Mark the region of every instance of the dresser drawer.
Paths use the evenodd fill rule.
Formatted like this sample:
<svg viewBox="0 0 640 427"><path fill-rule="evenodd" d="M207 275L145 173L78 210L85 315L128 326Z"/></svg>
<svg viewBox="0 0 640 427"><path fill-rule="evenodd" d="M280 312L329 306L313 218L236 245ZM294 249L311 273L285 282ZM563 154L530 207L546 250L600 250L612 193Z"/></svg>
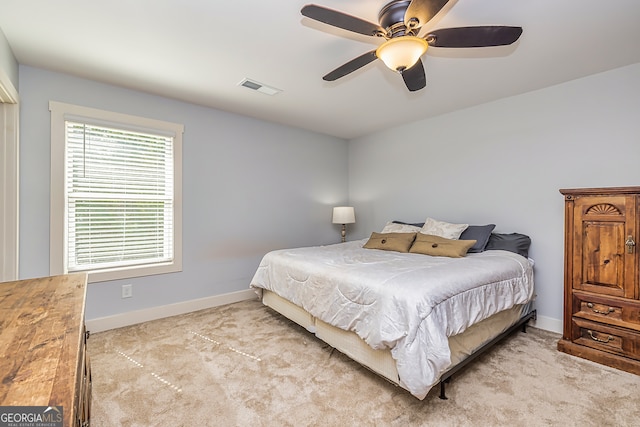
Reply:
<svg viewBox="0 0 640 427"><path fill-rule="evenodd" d="M598 323L575 317L572 320L572 341L577 344L622 356L640 360L640 335L632 331L600 323Z"/></svg>
<svg viewBox="0 0 640 427"><path fill-rule="evenodd" d="M580 291L573 291L573 316L633 330L640 331L640 301L627 300Z"/></svg>

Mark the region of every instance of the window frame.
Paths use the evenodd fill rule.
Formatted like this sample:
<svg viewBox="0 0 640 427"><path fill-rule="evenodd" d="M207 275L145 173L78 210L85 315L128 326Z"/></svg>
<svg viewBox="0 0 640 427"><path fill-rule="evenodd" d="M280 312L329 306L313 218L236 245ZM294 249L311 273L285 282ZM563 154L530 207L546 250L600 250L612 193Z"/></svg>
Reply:
<svg viewBox="0 0 640 427"><path fill-rule="evenodd" d="M184 126L180 124L59 102L49 101L49 108L51 115L51 163L50 230L50 275L67 274L67 223L66 164L66 136L65 121L70 120L134 131L173 136L174 207L173 230L173 261L163 263L143 264L102 269L86 270L89 282L98 282L177 272L182 271L182 139Z"/></svg>

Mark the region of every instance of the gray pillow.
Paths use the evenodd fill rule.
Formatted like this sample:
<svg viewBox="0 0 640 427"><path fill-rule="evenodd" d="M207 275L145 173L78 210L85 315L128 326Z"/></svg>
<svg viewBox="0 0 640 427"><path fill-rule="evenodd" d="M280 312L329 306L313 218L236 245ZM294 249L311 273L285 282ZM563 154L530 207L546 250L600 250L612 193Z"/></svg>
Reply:
<svg viewBox="0 0 640 427"><path fill-rule="evenodd" d="M496 225L494 224L490 224L479 226L471 225L466 229L462 233L459 238L461 240L476 240L476 243L469 249L468 253L474 253L483 252L490 238L492 232Z"/></svg>
<svg viewBox="0 0 640 427"><path fill-rule="evenodd" d="M504 234L492 233L484 250L507 250L521 255L528 258L528 253L531 242L530 237L523 234L516 233Z"/></svg>

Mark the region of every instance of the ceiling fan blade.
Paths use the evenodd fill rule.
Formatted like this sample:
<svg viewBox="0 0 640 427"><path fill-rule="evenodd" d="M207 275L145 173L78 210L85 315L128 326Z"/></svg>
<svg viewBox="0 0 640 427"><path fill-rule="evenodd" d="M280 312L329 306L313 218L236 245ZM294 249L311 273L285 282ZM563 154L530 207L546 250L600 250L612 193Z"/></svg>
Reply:
<svg viewBox="0 0 640 427"><path fill-rule="evenodd" d="M369 36L374 36L380 32L384 34L384 30L378 25L344 13L312 4L303 7L301 10L302 15L317 21L353 32Z"/></svg>
<svg viewBox="0 0 640 427"><path fill-rule="evenodd" d="M519 38L523 31L521 27L501 26L477 26L471 27L448 28L431 31L425 38L429 45L434 47L457 48L480 47L509 45L515 42Z"/></svg>
<svg viewBox="0 0 640 427"><path fill-rule="evenodd" d="M327 74L323 76L323 80L328 81L333 81L345 76L358 69L377 59L376 52L374 49L346 63Z"/></svg>
<svg viewBox="0 0 640 427"><path fill-rule="evenodd" d="M447 4L449 0L412 0L405 13L404 21L407 26L411 28L418 28L425 25L430 20ZM412 19L419 21L415 24L411 24Z"/></svg>
<svg viewBox="0 0 640 427"><path fill-rule="evenodd" d="M426 76L423 64L420 58L417 63L412 67L408 69L403 71L401 74L406 86L409 91L416 91L422 89L426 86Z"/></svg>

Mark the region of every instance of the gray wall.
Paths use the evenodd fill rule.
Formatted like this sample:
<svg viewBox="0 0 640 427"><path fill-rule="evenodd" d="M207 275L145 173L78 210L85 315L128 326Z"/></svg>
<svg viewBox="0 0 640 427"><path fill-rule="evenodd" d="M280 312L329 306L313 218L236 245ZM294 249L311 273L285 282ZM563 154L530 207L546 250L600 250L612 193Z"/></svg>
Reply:
<svg viewBox="0 0 640 427"><path fill-rule="evenodd" d="M372 230L380 230L387 220L423 221L427 216L446 221L477 224L496 223L498 232L521 232L532 236L531 256L535 261L538 314L559 322L562 318L563 288L563 198L557 189L579 187L640 185L640 63L560 85L399 127L352 141L349 145L349 194L358 216L358 222L352 229L353 237L367 237Z"/></svg>
<svg viewBox="0 0 640 427"><path fill-rule="evenodd" d="M87 297L87 320L105 316L248 289L249 282L262 256L271 249L339 242L339 229L330 223L332 206L347 203L347 141L219 111L25 66L20 66L21 127L20 178L20 278L45 276L49 274L50 116L47 103L52 100L185 124L183 155L183 272L119 281L90 284ZM134 284L134 298L121 299L120 288L125 282Z"/></svg>
<svg viewBox="0 0 640 427"><path fill-rule="evenodd" d="M640 172L636 164L640 154L640 63L534 92L391 129L346 143L342 140L29 67L20 67L21 131L20 277L47 276L49 252L49 99L185 124L184 151L184 272L129 280L90 284L87 303L87 319L246 289L261 256L269 249L336 242L339 238L338 228L330 224L331 206L348 202L356 207L357 223L349 228L349 239L366 237L392 219L421 221L428 216L453 222L496 223L498 232L522 232L531 235L540 316L560 322L562 310L563 200L557 189L576 187L640 185ZM134 299L120 299L120 284L134 283Z"/></svg>

